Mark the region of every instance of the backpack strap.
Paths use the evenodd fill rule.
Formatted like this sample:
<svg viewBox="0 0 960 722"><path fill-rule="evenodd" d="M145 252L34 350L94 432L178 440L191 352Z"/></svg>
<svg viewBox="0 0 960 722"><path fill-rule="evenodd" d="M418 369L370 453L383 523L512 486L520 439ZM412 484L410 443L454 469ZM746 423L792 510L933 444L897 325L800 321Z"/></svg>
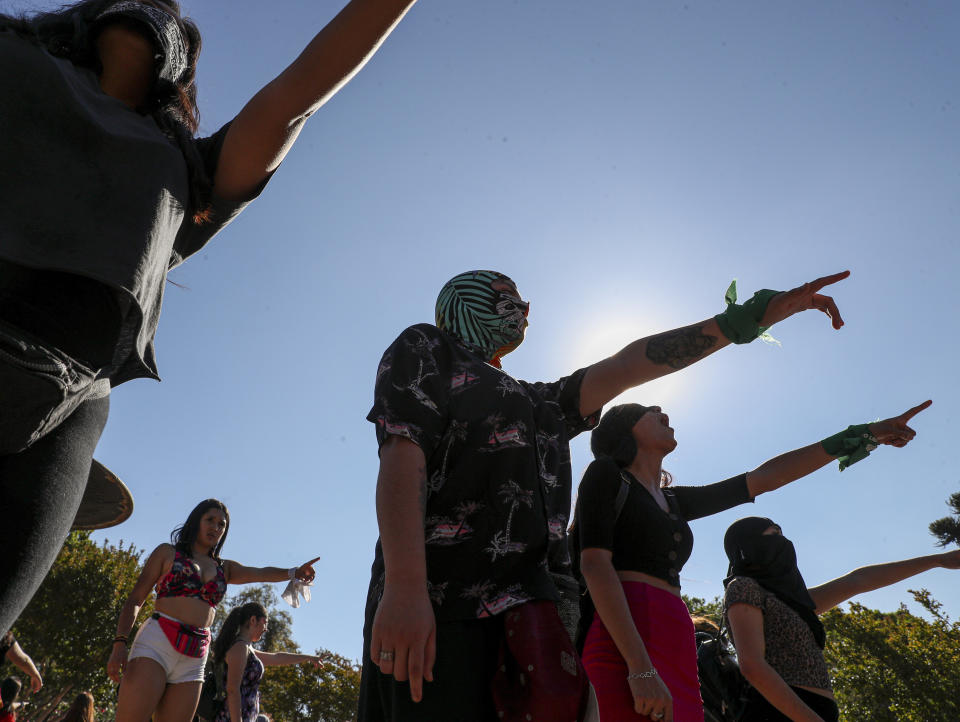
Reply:
<svg viewBox="0 0 960 722"><path fill-rule="evenodd" d="M615 525L623 509L630 490L630 483L624 472L621 471L620 477L621 479L621 484L618 490L614 505L614 525Z"/></svg>

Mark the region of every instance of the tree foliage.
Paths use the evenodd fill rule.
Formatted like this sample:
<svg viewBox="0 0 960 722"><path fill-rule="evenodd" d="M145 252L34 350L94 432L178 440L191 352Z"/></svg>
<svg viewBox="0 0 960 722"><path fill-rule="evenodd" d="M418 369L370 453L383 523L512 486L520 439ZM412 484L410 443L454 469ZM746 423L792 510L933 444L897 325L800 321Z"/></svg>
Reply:
<svg viewBox="0 0 960 722"><path fill-rule="evenodd" d="M937 520L929 525L930 532L938 539L938 543L941 547L945 547L952 543L960 545L960 492L952 494L947 503L952 511L952 515Z"/></svg>
<svg viewBox="0 0 960 722"><path fill-rule="evenodd" d="M262 711L272 715L274 720L286 722L351 722L355 717L359 695L360 667L353 661L319 648L313 652L324 658L324 666L318 669L311 665L268 667L260 685ZM230 609L252 601L260 602L267 610L269 617L268 631L255 647L270 652L301 652L292 635L292 617L289 612L279 606L273 587L265 584L243 589L218 610L213 632L218 632Z"/></svg>
<svg viewBox="0 0 960 722"><path fill-rule="evenodd" d="M111 719L114 713L115 688L106 675L105 667L108 659L120 609L139 576L141 551L122 543L117 547L105 541L101 546L91 540L89 532L72 532L52 568L29 605L17 621L13 631L26 652L34 659L44 679L44 688L36 695L26 700L31 703L17 716L21 722L42 722L67 706L78 692L88 691L93 694L100 718ZM140 617L152 614L152 601L148 600Z"/></svg>
<svg viewBox="0 0 960 722"><path fill-rule="evenodd" d="M942 605L935 601L926 590L911 591L915 599L932 616L932 622L911 614L904 605L890 613L876 611L852 602L848 612L835 608L821 617L827 631L826 654L842 719L878 722L954 722L960 719L960 699L956 696L960 686L960 623L951 621L942 611Z"/></svg>

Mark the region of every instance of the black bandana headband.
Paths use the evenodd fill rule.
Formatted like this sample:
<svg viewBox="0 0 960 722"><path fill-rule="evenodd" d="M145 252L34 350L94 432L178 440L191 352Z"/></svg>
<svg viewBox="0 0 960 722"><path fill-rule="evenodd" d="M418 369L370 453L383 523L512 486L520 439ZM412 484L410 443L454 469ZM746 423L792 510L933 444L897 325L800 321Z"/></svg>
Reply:
<svg viewBox="0 0 960 722"><path fill-rule="evenodd" d="M159 51L157 56L158 66L158 78L175 84L187 69L188 62L186 44L179 25L173 15L155 7L131 0L124 0L113 5L96 17L95 24L100 25L106 20L121 17L134 21L150 30L150 35Z"/></svg>

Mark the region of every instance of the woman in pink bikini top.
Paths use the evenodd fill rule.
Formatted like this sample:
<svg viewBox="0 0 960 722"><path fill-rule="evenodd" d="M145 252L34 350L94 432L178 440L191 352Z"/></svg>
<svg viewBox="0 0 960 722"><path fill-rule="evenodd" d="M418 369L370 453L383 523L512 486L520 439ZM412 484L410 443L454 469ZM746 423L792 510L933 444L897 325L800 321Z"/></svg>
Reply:
<svg viewBox="0 0 960 722"><path fill-rule="evenodd" d="M150 554L136 583L121 610L111 656L107 667L108 675L116 682L121 682L116 719L120 722L147 722L156 709L163 709L165 719L192 719L201 689L215 608L224 599L227 585L261 582L285 582L293 578L308 583L314 579L313 560L298 567L248 567L219 556L229 530L229 514L225 505L217 499L207 499L196 506L183 524L172 532L170 544L161 544ZM155 613L140 628L128 653L127 644L141 606L154 587L156 591Z"/></svg>

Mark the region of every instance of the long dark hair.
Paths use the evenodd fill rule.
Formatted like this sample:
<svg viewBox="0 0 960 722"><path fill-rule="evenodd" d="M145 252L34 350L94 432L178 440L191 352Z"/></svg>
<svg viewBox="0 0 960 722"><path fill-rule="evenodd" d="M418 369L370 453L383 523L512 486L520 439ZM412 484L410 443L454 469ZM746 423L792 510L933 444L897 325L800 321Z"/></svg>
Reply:
<svg viewBox="0 0 960 722"><path fill-rule="evenodd" d="M199 503L190 513L186 521L181 525L175 528L171 534L171 542L175 549L188 556L193 555L193 545L199 533L201 519L208 510L214 508L223 512L226 523L224 532L216 546L210 550L210 556L220 563L220 552L227 537L230 524L229 511L224 503L216 499L210 498Z"/></svg>
<svg viewBox="0 0 960 722"><path fill-rule="evenodd" d="M2 707L0 707L0 711L7 712L13 709L18 698L21 687L21 681L15 676L9 676L0 683L0 697L2 697Z"/></svg>
<svg viewBox="0 0 960 722"><path fill-rule="evenodd" d="M214 665L223 663L227 653L237 639L241 627L252 617L263 618L268 616L265 607L258 602L249 602L241 606L234 608L229 614L224 622L218 635L212 646Z"/></svg>
<svg viewBox="0 0 960 722"><path fill-rule="evenodd" d="M89 692L83 692L78 694L70 708L60 722L94 722L94 700L92 696Z"/></svg>
<svg viewBox="0 0 960 722"><path fill-rule="evenodd" d="M187 49L187 68L176 83L160 79L155 82L148 99L146 109L166 136L176 143L187 165L190 184L190 202L194 223L201 223L209 218L213 184L192 139L199 125L199 112L197 108L196 67L201 47L200 31L191 19L182 17L178 0L137 0L165 10L175 17L180 27ZM0 29L8 29L48 50L52 55L66 59L77 65L99 71L100 65L95 45L95 33L89 32L96 18L119 0L82 0L55 11L16 16L0 14Z"/></svg>

